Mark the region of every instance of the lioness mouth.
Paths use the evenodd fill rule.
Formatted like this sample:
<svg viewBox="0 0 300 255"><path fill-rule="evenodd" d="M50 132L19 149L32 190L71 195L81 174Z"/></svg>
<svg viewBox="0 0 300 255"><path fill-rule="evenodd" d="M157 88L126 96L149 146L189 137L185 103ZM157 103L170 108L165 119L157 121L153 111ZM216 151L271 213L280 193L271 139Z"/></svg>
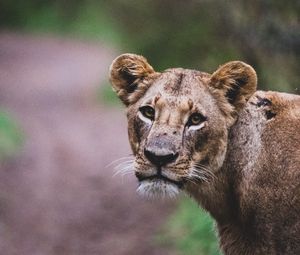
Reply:
<svg viewBox="0 0 300 255"><path fill-rule="evenodd" d="M139 182L141 182L147 180L162 180L166 182L168 182L174 184L179 188L182 188L183 184L183 182L181 181L176 181L169 178L161 174L158 174L150 176L143 176L139 174L136 174L137 179L138 177Z"/></svg>

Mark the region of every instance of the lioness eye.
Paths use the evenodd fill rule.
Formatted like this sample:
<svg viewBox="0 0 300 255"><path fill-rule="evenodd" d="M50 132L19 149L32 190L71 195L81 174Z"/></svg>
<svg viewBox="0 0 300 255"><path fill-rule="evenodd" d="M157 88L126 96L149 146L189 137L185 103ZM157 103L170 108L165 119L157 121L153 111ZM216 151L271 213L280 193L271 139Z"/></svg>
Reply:
<svg viewBox="0 0 300 255"><path fill-rule="evenodd" d="M199 113L193 113L190 117L187 124L190 126L193 125L198 125L206 120L207 118Z"/></svg>
<svg viewBox="0 0 300 255"><path fill-rule="evenodd" d="M140 111L143 115L145 117L149 119L154 120L155 112L154 108L153 108L150 106L142 106L144 107L140 107L139 111L140 109Z"/></svg>

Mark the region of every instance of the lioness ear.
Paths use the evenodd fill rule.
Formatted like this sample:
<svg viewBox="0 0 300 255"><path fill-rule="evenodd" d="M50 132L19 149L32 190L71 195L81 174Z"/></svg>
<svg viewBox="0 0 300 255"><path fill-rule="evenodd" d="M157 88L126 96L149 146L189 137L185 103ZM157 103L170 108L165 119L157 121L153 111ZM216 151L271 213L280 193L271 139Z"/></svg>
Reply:
<svg viewBox="0 0 300 255"><path fill-rule="evenodd" d="M147 83L143 83L143 79L151 74L156 73L152 67L143 56L132 54L122 54L113 61L110 67L110 80L113 88L119 97L125 105L129 105L136 102L145 92L150 85Z"/></svg>
<svg viewBox="0 0 300 255"><path fill-rule="evenodd" d="M223 110L231 113L240 111L245 105L248 100L256 90L257 84L257 76L255 70L249 65L243 62L239 61L233 61L227 63L223 65L216 71L211 76L209 85L212 90L217 96L220 100L222 105Z"/></svg>

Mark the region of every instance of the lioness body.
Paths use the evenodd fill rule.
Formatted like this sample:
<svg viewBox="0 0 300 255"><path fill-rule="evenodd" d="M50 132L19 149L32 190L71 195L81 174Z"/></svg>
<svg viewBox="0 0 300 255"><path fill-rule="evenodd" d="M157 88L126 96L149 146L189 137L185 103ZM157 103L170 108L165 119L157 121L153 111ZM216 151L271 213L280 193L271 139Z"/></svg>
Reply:
<svg viewBox="0 0 300 255"><path fill-rule="evenodd" d="M223 166L210 183L204 183L200 186L189 185L189 193L193 195L198 202L213 215L217 222L221 246L225 254L243 254L247 255L258 254L300 254L300 125L300 96L281 93L257 91L249 100L244 110L240 112L238 120L230 130L227 156ZM272 106L258 106L260 98L267 98L272 102ZM266 114L269 110L277 116L268 121Z"/></svg>
<svg viewBox="0 0 300 255"><path fill-rule="evenodd" d="M238 61L221 66L213 75L197 71L184 69L169 69L162 73L156 73L143 57L131 54L126 54L116 58L111 67L111 81L120 98L127 106L129 140L136 159L132 167L140 182L138 192L150 197L163 196L175 196L181 188L193 196L216 220L220 239L220 245L225 254L300 254L300 96L281 93L256 91L256 75L254 70L246 64Z"/></svg>

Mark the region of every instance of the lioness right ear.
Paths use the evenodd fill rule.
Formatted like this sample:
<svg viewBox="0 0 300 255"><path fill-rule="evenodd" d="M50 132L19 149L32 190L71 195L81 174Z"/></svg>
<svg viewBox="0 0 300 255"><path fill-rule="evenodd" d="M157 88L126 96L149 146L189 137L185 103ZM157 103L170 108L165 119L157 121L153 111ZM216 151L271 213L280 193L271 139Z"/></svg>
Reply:
<svg viewBox="0 0 300 255"><path fill-rule="evenodd" d="M127 106L136 102L145 92L149 86L147 83L143 83L143 79L151 74L156 73L152 67L143 56L132 54L122 54L115 59L112 63L110 67L110 80L113 88L116 93L123 103Z"/></svg>
<svg viewBox="0 0 300 255"><path fill-rule="evenodd" d="M212 90L212 92L216 95L221 108L226 114L233 115L241 110L246 104L248 100L253 94L256 90L257 84L257 76L255 70L249 65L243 62L239 61L233 61L225 64L218 68L212 75L210 79L209 86Z"/></svg>

